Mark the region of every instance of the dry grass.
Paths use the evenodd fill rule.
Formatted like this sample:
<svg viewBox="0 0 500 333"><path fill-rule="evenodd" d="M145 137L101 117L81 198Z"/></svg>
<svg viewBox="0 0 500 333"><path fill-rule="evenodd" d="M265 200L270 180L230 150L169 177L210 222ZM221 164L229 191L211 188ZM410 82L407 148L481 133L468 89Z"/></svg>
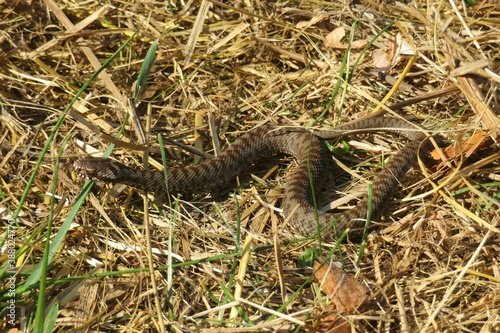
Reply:
<svg viewBox="0 0 500 333"><path fill-rule="evenodd" d="M292 122L301 126L334 126L370 113L378 102L389 96L388 105L437 92L439 96L412 103L396 113L443 136L455 150L448 154L451 159L426 179L421 171L410 172L391 204L384 225L370 234L358 265L359 240L353 238L332 252L333 244L322 244L322 254L342 262L347 273L366 285L373 300L368 310L346 317L358 331L399 332L500 332L499 132L498 107L500 6L496 0L480 1L466 9L457 1L431 3L419 0L410 6L394 3L356 5L333 1L245 1L207 2L204 17L199 2L110 1L0 1L0 71L1 205L2 233L15 241L16 256L8 257L9 242L2 240L2 290L0 294L2 327L41 332L41 325L56 320L54 332L82 330L113 332L202 331L218 332L316 330L320 315L334 311L307 268L297 268L297 258L307 249L319 246L315 241L301 239L282 223L284 218L268 207L277 206L285 181L286 169L267 173L280 159L269 159L252 170L255 179L242 177L236 191L172 204L173 209L158 213L151 203L144 204L139 193L123 191L115 201L108 190L82 195L87 188L64 163L93 150L103 152L117 141L112 157L140 166L144 152L132 148L143 143L134 124L145 126L149 144L157 148L156 132L212 153L264 120ZM124 123L136 78L152 41L158 37L159 45L137 121ZM356 189L364 191L370 171L359 166L379 165L382 152L358 152L337 157L362 177ZM416 56L402 55L382 77L373 62L381 59L398 35ZM347 35L334 47L325 45L325 36L341 26ZM82 93L77 92L105 62L123 45L123 49ZM194 162L171 145L168 150L181 159L170 164L186 165ZM8 324L8 307L15 300L15 325ZM345 176L334 182L342 191L351 191ZM395 92L388 92L403 72L403 82ZM151 154L149 164L162 165L158 154ZM9 293L10 282L15 282L16 292ZM388 147L388 142L377 140L375 145ZM208 139L216 133L221 143ZM242 286L236 278L244 271ZM135 30L138 36L125 45ZM113 140L123 125L123 135ZM50 255L46 240L53 242ZM388 141L403 141L393 136Z"/></svg>

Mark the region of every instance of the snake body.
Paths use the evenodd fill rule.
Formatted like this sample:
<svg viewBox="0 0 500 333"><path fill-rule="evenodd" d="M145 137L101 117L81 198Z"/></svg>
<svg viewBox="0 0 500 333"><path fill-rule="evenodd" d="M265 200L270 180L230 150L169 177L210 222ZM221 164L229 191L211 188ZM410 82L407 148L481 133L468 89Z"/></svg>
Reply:
<svg viewBox="0 0 500 333"><path fill-rule="evenodd" d="M304 128L267 124L254 128L239 138L218 156L197 165L168 170L168 193L172 195L190 193L209 190L214 186L230 182L244 169L262 157L274 154L284 154L291 155L297 160L297 166L287 181L282 204L284 214L298 231L304 235L311 235L321 230L322 235L331 235L332 226L335 225L335 232L340 233L348 228L355 229L364 227L368 208L368 195L360 200L355 207L345 212L336 214L318 212L313 205L313 188L323 187L324 171L328 163L328 155L323 140L332 140L340 138L350 132L366 132L375 130L395 132L409 139L409 143L404 147L390 160L373 181L371 201L372 205L371 218L377 218L386 206L398 184L416 159L419 146L427 137L405 121L394 118L375 117L329 130L312 132ZM135 169L109 159L87 157L75 161L74 167L78 174L85 178L112 183L121 183L165 197L166 189L164 171Z"/></svg>

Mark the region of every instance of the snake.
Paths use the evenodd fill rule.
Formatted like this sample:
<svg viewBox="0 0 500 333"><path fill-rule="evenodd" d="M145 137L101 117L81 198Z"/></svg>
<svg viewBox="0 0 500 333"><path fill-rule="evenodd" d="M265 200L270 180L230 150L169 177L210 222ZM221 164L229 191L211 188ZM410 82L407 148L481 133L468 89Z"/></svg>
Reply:
<svg viewBox="0 0 500 333"><path fill-rule="evenodd" d="M169 195L184 195L207 191L230 182L246 169L262 157L279 154L291 155L296 161L296 166L287 179L282 201L283 215L296 230L305 236L313 235L319 232L331 238L347 230L364 229L368 213L374 220L381 216L398 185L416 160L420 152L428 153L429 148L424 148L429 141L426 135L414 125L402 119L393 117L373 117L328 129L313 131L302 127L271 123L266 123L248 131L237 139L215 158L208 159L197 165L175 168L168 168L166 172L158 170L141 169L130 167L111 159L87 156L76 160L73 164L76 173L83 178L111 183L121 183L156 195L164 200ZM331 158L324 141L337 140L351 133L364 133L373 131L388 131L404 137L409 141L386 164L373 180L371 195L366 194L351 209L336 213L320 212L315 205L315 190L324 186L325 172Z"/></svg>

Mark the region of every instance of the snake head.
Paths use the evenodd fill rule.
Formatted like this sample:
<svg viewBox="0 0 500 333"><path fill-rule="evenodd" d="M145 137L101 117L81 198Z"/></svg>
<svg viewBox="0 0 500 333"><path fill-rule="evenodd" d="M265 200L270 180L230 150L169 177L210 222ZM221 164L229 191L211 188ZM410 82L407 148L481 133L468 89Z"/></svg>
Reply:
<svg viewBox="0 0 500 333"><path fill-rule="evenodd" d="M116 182L121 179L123 170L127 168L127 167L118 162L110 159L105 158L85 157L74 162L73 167L76 172L80 177L88 179L109 182Z"/></svg>

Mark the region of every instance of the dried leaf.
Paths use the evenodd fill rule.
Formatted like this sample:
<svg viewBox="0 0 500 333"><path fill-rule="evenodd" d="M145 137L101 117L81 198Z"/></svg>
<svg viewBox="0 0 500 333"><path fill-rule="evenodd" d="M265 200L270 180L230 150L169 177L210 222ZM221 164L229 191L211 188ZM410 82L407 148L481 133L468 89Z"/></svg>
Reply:
<svg viewBox="0 0 500 333"><path fill-rule="evenodd" d="M356 40L358 41L353 41L351 44L351 48L354 49L360 49L366 47L367 43L367 41L365 40Z"/></svg>
<svg viewBox="0 0 500 333"><path fill-rule="evenodd" d="M379 68L384 69L389 67L390 61L389 53L382 50L378 50L373 53L373 61L372 61L375 68Z"/></svg>
<svg viewBox="0 0 500 333"><path fill-rule="evenodd" d="M354 313L370 299L369 292L367 288L355 279L344 273L341 269L334 265L320 265L317 261L314 266L316 279L321 282L322 289L332 300L338 312L343 313Z"/></svg>
<svg viewBox="0 0 500 333"><path fill-rule="evenodd" d="M335 29L331 32L325 37L325 46L327 46L337 48L344 46L342 45L344 44L340 43L341 39L345 36L345 29L341 26Z"/></svg>
<svg viewBox="0 0 500 333"><path fill-rule="evenodd" d="M329 15L325 14L320 14L318 15L313 17L308 21L301 21L296 24L296 28L300 28L304 29L308 28L313 25L324 20L328 19Z"/></svg>
<svg viewBox="0 0 500 333"><path fill-rule="evenodd" d="M448 158L453 159L457 157L461 154L467 157L488 146L492 144L493 141L487 132L482 131L475 134L475 135L470 138L461 142L460 145L453 145L446 148L444 152ZM440 160L440 156L436 150L431 153L432 158L436 160Z"/></svg>
<svg viewBox="0 0 500 333"><path fill-rule="evenodd" d="M323 332L334 333L351 333L351 328L349 323L337 313L330 313L323 317L318 318L318 319L314 324L312 328L314 332L318 332L323 333Z"/></svg>
<svg viewBox="0 0 500 333"><path fill-rule="evenodd" d="M345 29L341 26L337 28L336 28L325 37L325 46L330 47L341 49L346 49L348 46L348 44L340 43L341 39L345 36ZM364 48L367 44L366 40L356 40L358 41L354 41L349 45L353 49L357 49Z"/></svg>
<svg viewBox="0 0 500 333"><path fill-rule="evenodd" d="M335 265L322 265L316 261L314 265L315 276L321 284L322 289L333 302L330 313L324 317L318 318L314 325L315 331L320 332L345 333L351 331L350 324L337 314L348 314L357 313L363 310L370 299L369 292L367 288L356 280L346 274L339 268Z"/></svg>
<svg viewBox="0 0 500 333"><path fill-rule="evenodd" d="M373 63L376 68L393 68L400 60L402 55L414 55L414 50L408 43L403 40L402 36L399 33L395 36L390 36L388 40L388 52L380 51L375 51L373 59Z"/></svg>

